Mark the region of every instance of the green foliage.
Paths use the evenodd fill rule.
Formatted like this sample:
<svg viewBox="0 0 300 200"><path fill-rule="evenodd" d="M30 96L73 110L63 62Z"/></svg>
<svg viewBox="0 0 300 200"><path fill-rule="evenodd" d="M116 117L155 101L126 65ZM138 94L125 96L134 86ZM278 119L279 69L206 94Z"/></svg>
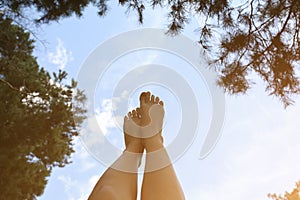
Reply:
<svg viewBox="0 0 300 200"><path fill-rule="evenodd" d="M255 73L263 79L266 84L266 91L271 95L278 97L283 103L285 107L293 103L291 96L300 93L300 85L299 78L296 73L300 63L300 54L299 50L300 38L299 32L300 28L300 0L273 0L263 1L255 0L235 2L234 4L227 0L218 1L196 0L187 0L171 1L153 0L149 4L154 7L159 6L163 6L170 9L168 16L170 22L168 26L168 33L176 34L183 30L184 26L194 14L203 18L203 23L198 30L200 30L200 35L199 42L206 51L210 59L210 64L215 67L219 73L220 78L218 84L231 94L244 93L250 88L252 83L247 74ZM128 8L145 7L146 1L133 1L123 0L122 4L127 6ZM139 21L143 20L140 16Z"/></svg>
<svg viewBox="0 0 300 200"><path fill-rule="evenodd" d="M167 0L119 0L120 5L127 7L128 11L135 11L138 15L138 21L143 24L143 13L145 9L163 7L169 10L167 17L169 21L167 34L175 35L182 31L192 16L200 16L203 20L203 24L198 28L199 32L199 42L205 50L210 60L210 64L218 71L220 78L218 84L231 94L244 93L250 88L252 83L247 75L252 73L256 74L263 79L266 84L265 88L269 95L273 95L279 98L283 103L285 107L293 103L292 96L300 93L300 85L299 78L296 74L299 66L300 56L299 48L300 42L300 0L269 0L265 1L253 0L233 1L236 3L226 0L179 0L175 1ZM5 0L0 3L0 10L4 15L9 16L14 19L19 17L24 18L23 11L29 8L35 8L39 15L33 18L37 23L44 22L55 21L73 14L81 16L84 8L90 4L98 7L98 14L103 17L108 9L107 0L90 0L68 1L56 0L52 1L48 0L43 1L35 0Z"/></svg>
<svg viewBox="0 0 300 200"><path fill-rule="evenodd" d="M234 9L235 13L234 23L227 27L228 31L222 33L223 37L220 47L214 56L214 63L220 68L226 68L238 62L237 68L241 68L243 72L249 73L254 72L258 74L266 83L266 90L270 95L274 95L280 98L286 107L293 102L290 98L291 94L300 94L299 79L296 74L296 70L299 65L299 51L298 51L300 39L299 34L299 17L300 7L298 1L268 1L262 2L253 0ZM233 72L229 70L221 74L221 78L225 79ZM234 84L234 80L232 79L232 85ZM210 43L207 39L205 42ZM243 85L242 81L239 85Z"/></svg>
<svg viewBox="0 0 300 200"><path fill-rule="evenodd" d="M106 0L78 0L74 1L52 0L42 0L44 1L38 0L4 0L0 2L0 8L5 14L7 16L13 19L20 17L24 17L24 10L28 9L35 9L39 15L32 19L39 23L47 23L51 21L57 21L62 18L71 16L74 14L80 17L85 7L86 7L91 3L99 9L98 14L101 16L105 14L107 10Z"/></svg>
<svg viewBox="0 0 300 200"><path fill-rule="evenodd" d="M97 7L99 16L104 16L108 10L108 0L79 0L75 1L57 0L1 0L0 5L0 127L0 189L0 199L32 199L41 194L53 167L58 166L62 167L69 163L69 157L73 151L72 144L72 138L78 134L78 128L84 117L84 111L81 104L86 100L82 91L75 91L77 82L73 81L70 85L64 83L67 73L60 71L52 76L37 64L36 59L32 56L33 44L29 33L24 31L21 27L26 27L22 20L32 21L37 24L55 21L74 15L81 17L84 10L90 4ZM300 56L300 0L244 0L233 3L227 0L179 0L175 1L167 0L119 0L120 5L127 7L128 11L132 10L138 13L138 22L143 23L143 13L145 9L163 7L169 10L167 17L169 21L167 34L175 35L181 32L192 16L199 16L204 20L199 29L199 43L206 51L210 59L210 63L219 73L219 79L218 84L231 94L244 93L250 88L252 83L248 75L252 73L258 74L265 82L267 92L281 99L285 107L293 103L291 96L300 93L300 85L298 76ZM292 193L288 193L283 197L274 194L268 197L278 200L299 200L288 195L295 195L296 188Z"/></svg>
<svg viewBox="0 0 300 200"><path fill-rule="evenodd" d="M293 103L291 96L300 93L300 84L298 74L300 61L300 37L299 33L300 27L300 0L273 0L263 1L255 0L235 2L235 4L227 0L196 0L184 0L172 1L154 0L150 1L137 0L135 1L123 0L119 2L131 9L136 10L139 14L139 22L143 20L142 13L146 5L150 4L154 10L156 6L161 6L169 9L168 18L170 22L168 26L168 33L173 34L177 34L184 29L185 24L188 23L190 18L195 15L199 16L204 20L199 29L200 33L199 42L206 51L210 59L210 64L215 67L219 73L220 78L218 84L231 94L244 93L250 88L252 83L247 74L255 73L263 79L266 84L266 91L271 95L278 97L283 103L285 107Z"/></svg>
<svg viewBox="0 0 300 200"><path fill-rule="evenodd" d="M76 90L76 82L72 81L72 85L64 84L67 75L66 72L60 71L52 76L42 68L39 67L36 60L32 55L34 41L30 39L30 34L12 23L12 21L0 15L0 99L0 178L0 199L32 199L42 194L47 181L53 167L57 166L62 167L69 163L69 159L72 152L74 152L72 144L73 137L78 135L78 129L84 117L85 112L82 107L85 97L81 91ZM75 94L75 100L72 99Z"/></svg>
<svg viewBox="0 0 300 200"><path fill-rule="evenodd" d="M274 200L300 200L300 181L296 183L296 187L294 189L291 193L286 192L284 196L275 194L268 194L268 197Z"/></svg>

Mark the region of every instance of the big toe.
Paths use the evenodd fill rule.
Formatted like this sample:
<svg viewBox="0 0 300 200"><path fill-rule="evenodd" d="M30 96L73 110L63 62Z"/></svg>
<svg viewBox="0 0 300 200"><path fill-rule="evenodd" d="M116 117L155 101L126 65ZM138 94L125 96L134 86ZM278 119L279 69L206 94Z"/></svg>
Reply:
<svg viewBox="0 0 300 200"><path fill-rule="evenodd" d="M151 97L150 98L151 94L148 90L148 92L142 92L140 96L140 102L141 104L146 103L147 103L152 100L150 99Z"/></svg>

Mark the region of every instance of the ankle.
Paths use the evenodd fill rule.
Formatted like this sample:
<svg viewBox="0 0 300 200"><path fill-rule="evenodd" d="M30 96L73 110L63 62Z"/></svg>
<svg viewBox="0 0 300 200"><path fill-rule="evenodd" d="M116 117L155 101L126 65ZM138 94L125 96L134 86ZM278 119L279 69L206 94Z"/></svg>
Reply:
<svg viewBox="0 0 300 200"><path fill-rule="evenodd" d="M164 148L163 142L163 138L160 136L154 136L150 138L143 139L143 145L146 151L147 152L151 152L156 151L160 149Z"/></svg>
<svg viewBox="0 0 300 200"><path fill-rule="evenodd" d="M126 147L125 151L133 153L138 153L142 154L144 150L144 147L140 144L131 143L131 144Z"/></svg>

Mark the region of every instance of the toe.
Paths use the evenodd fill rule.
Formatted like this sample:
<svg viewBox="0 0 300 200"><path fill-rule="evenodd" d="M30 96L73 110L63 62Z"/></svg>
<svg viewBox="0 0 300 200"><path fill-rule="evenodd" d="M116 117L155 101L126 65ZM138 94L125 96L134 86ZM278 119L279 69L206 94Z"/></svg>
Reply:
<svg viewBox="0 0 300 200"><path fill-rule="evenodd" d="M160 99L158 98L160 97L156 97L155 99L155 103L158 104Z"/></svg>
<svg viewBox="0 0 300 200"><path fill-rule="evenodd" d="M146 92L142 92L140 96L140 101L142 101L140 102L145 101L147 95Z"/></svg>
<svg viewBox="0 0 300 200"><path fill-rule="evenodd" d="M133 110L132 112L132 116L135 117L137 117L137 113L136 110Z"/></svg>
<svg viewBox="0 0 300 200"><path fill-rule="evenodd" d="M139 119L141 116L141 109L140 108L136 108L137 116Z"/></svg>
<svg viewBox="0 0 300 200"><path fill-rule="evenodd" d="M162 107L164 105L163 101L159 101L159 103Z"/></svg>
<svg viewBox="0 0 300 200"><path fill-rule="evenodd" d="M155 96L153 95L151 95L151 100L150 100L153 104L155 100Z"/></svg>
<svg viewBox="0 0 300 200"><path fill-rule="evenodd" d="M140 96L140 104L147 103L150 101L150 92L149 91L147 92L142 92Z"/></svg>
<svg viewBox="0 0 300 200"><path fill-rule="evenodd" d="M130 112L132 111L128 112L128 118L131 118L132 116L132 112Z"/></svg>
<svg viewBox="0 0 300 200"><path fill-rule="evenodd" d="M152 94L148 91L147 93L146 91L146 98L145 99L147 104L150 100L150 95Z"/></svg>

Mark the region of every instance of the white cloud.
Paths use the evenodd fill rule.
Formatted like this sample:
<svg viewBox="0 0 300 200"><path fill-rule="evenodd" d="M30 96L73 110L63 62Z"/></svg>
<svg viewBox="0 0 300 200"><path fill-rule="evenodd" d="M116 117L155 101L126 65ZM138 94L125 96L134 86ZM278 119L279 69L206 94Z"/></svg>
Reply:
<svg viewBox="0 0 300 200"><path fill-rule="evenodd" d="M119 97L108 98L101 101L100 108L96 108L95 113L87 118L84 123L80 132L81 140L81 145L85 146L86 150L90 153L97 159L103 161L101 162L109 163L117 156L119 155L119 152L110 152L113 154L111 155L106 154L103 159L103 155L108 141L118 147L121 138L123 140L122 134L115 134L119 132L115 129L122 126L124 115L124 113L118 115L118 113L114 113L114 110L117 110L127 97L128 95L128 91L124 91ZM94 163L86 163L81 166L82 170L88 170L94 168ZM82 153L81 157L86 157L86 155ZM116 141L115 136L119 136Z"/></svg>
<svg viewBox="0 0 300 200"><path fill-rule="evenodd" d="M89 178L87 182L83 183L73 179L69 176L62 175L57 178L64 184L65 193L67 194L68 200L84 200L88 199L89 196L100 177L100 175L94 175Z"/></svg>
<svg viewBox="0 0 300 200"><path fill-rule="evenodd" d="M72 179L70 176L66 176L63 175L59 176L58 177L58 181L59 179L62 183L63 182L65 189L65 193L67 194L68 198L68 200L75 200L74 196L72 191L73 191L75 186L78 185L78 182L73 180Z"/></svg>
<svg viewBox="0 0 300 200"><path fill-rule="evenodd" d="M83 146L81 143L82 142L78 142L76 148L76 156L78 156L80 164L80 168L77 170L81 173L84 173L90 170L92 170L96 168L98 163L88 152Z"/></svg>
<svg viewBox="0 0 300 200"><path fill-rule="evenodd" d="M103 134L99 134L101 133L99 129L98 122L97 124L96 116L91 116L86 119L84 124L80 132L81 139L84 141L85 145L90 146L94 146L100 145L103 141Z"/></svg>
<svg viewBox="0 0 300 200"><path fill-rule="evenodd" d="M118 127L118 125L121 125L123 120L124 116L119 115L115 115L114 111L118 110L121 104L128 101L128 96L129 94L127 90L123 91L119 97L114 97L111 99L106 99L102 100L101 107L100 109L96 109L96 116L95 114L99 127L100 127L103 134L106 135L109 133L109 129Z"/></svg>
<svg viewBox="0 0 300 200"><path fill-rule="evenodd" d="M80 190L80 198L79 196L78 200L84 200L88 199L89 196L93 189L100 177L100 175L93 175L95 176L91 176L88 181L86 185L85 183L84 187L81 187Z"/></svg>
<svg viewBox="0 0 300 200"><path fill-rule="evenodd" d="M104 101L103 99L101 106L101 110L97 109L96 112L96 118L99 125L103 134L105 135L108 133L108 129L113 128L115 127L115 123L114 121L113 114L112 109L113 111L112 100L110 99L105 99Z"/></svg>
<svg viewBox="0 0 300 200"><path fill-rule="evenodd" d="M58 41L55 52L49 52L48 55L48 59L50 63L57 65L59 69L64 69L66 66L68 62L73 60L72 52L71 51L67 51L62 40L58 38L57 41Z"/></svg>
<svg viewBox="0 0 300 200"><path fill-rule="evenodd" d="M62 170L60 175L56 178L63 183L64 190L68 200L86 200L90 194L95 185L99 179L101 175L103 166L99 165L101 164L93 158L81 143L82 141L78 138L74 140L75 148L75 153L72 160L76 163L76 167L71 165L67 166L68 170L63 174Z"/></svg>
<svg viewBox="0 0 300 200"><path fill-rule="evenodd" d="M99 141L103 141L103 136L109 134L109 129L116 128L118 124L121 124L124 116L114 116L114 111L118 109L120 103L126 99L128 95L127 91L124 91L121 95L120 97L113 97L113 99L106 99L102 100L100 108L97 108L94 115L90 116L86 119L82 129L81 131L81 135L84 139L85 143L89 140L88 145L100 144L99 143Z"/></svg>
<svg viewBox="0 0 300 200"><path fill-rule="evenodd" d="M83 183L79 183L78 181L73 184L73 186L72 190L77 192L78 193L74 193L69 195L68 194L69 200L77 199L75 200L87 200L89 196L93 189L100 177L100 175L92 175L87 182ZM67 188L67 185L71 179L69 178L64 178L63 181L65 183L68 183L66 184L65 184L65 188Z"/></svg>

